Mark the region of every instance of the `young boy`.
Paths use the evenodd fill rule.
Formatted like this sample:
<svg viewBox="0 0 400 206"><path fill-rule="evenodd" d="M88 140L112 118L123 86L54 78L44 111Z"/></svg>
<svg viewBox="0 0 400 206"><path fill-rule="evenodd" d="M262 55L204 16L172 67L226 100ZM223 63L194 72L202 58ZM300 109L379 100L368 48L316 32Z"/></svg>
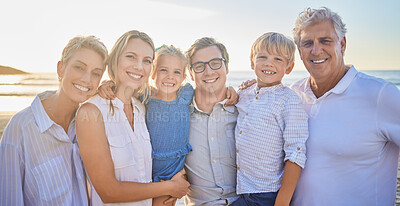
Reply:
<svg viewBox="0 0 400 206"><path fill-rule="evenodd" d="M239 92L239 101L236 106L239 112L235 133L237 153L237 193L240 197L233 205L283 205L289 205L301 171L304 166L306 158L305 154L306 150L305 145L308 135L308 118L302 106L300 99L294 91L282 85L281 81L284 75L290 73L294 66L294 58L295 46L293 42L282 34L270 32L262 35L253 44L250 57L251 65L257 76L257 83Z"/></svg>

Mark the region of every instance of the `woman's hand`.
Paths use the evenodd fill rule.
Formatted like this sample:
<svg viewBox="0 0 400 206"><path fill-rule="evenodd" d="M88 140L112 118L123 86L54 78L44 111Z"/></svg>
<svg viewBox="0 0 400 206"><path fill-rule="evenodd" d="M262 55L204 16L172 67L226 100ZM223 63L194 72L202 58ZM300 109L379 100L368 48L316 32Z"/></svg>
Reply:
<svg viewBox="0 0 400 206"><path fill-rule="evenodd" d="M171 187L171 192L170 196L175 197L180 199L181 198L186 195L186 194L188 191L190 185L186 177L186 173L184 169L183 169L180 171L172 177L170 181L172 186Z"/></svg>
<svg viewBox="0 0 400 206"><path fill-rule="evenodd" d="M256 80L254 79L250 80L248 80L244 82L239 86L239 90L243 90L251 86L256 83Z"/></svg>
<svg viewBox="0 0 400 206"><path fill-rule="evenodd" d="M113 93L113 89L115 86L114 82L110 80L106 80L102 82L98 89L98 93L100 97L110 100L110 99L112 100L116 98L114 91Z"/></svg>

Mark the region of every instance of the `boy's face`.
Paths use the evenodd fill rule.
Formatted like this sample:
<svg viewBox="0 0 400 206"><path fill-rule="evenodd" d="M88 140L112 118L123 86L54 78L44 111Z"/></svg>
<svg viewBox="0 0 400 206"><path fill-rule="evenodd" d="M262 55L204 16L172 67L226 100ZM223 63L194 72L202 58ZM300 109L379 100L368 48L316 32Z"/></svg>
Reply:
<svg viewBox="0 0 400 206"><path fill-rule="evenodd" d="M275 54L271 54L266 51L268 50L261 50L257 52L251 60L251 67L255 72L257 77L257 81L258 87L268 87L276 85L280 83L284 75L284 74L288 74L293 70L294 63L289 64L287 59L285 57Z"/></svg>

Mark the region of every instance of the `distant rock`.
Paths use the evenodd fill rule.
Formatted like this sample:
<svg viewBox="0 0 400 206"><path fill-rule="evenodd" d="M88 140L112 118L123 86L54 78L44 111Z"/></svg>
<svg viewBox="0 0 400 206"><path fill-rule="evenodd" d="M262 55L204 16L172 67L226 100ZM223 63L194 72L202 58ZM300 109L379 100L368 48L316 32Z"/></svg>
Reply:
<svg viewBox="0 0 400 206"><path fill-rule="evenodd" d="M21 70L16 69L11 67L5 66L0 65L0 75L15 75L28 74L30 74Z"/></svg>

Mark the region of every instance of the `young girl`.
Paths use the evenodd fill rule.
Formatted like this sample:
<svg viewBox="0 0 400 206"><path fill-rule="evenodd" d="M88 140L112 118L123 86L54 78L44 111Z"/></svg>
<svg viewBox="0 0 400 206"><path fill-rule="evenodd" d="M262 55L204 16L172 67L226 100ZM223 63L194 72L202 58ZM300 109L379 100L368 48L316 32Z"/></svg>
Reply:
<svg viewBox="0 0 400 206"><path fill-rule="evenodd" d="M153 69L151 75L154 87L152 96L147 103L147 114L146 118L151 140L153 152L153 181L158 182L162 180L169 180L175 174L183 169L186 155L191 151L191 147L188 142L190 117L189 107L193 97L194 91L190 84L182 85L186 76L186 59L182 52L173 46L163 46L157 50ZM167 197L163 197L153 199L153 205L162 205Z"/></svg>
<svg viewBox="0 0 400 206"><path fill-rule="evenodd" d="M149 91L147 85L154 58L154 49L153 42L147 34L136 31L130 31L119 37L110 54L107 65L110 79L115 83L115 94L116 98L112 101L96 96L82 106L77 115L77 136L82 158L92 184L91 199L91 205L102 205L106 203L129 202L129 205L152 205L152 197L165 196L181 197L186 194L189 184L184 178L184 172L179 172L167 181L151 183L152 163L150 140L145 121L145 108L137 98L140 94L146 96L143 91Z"/></svg>

